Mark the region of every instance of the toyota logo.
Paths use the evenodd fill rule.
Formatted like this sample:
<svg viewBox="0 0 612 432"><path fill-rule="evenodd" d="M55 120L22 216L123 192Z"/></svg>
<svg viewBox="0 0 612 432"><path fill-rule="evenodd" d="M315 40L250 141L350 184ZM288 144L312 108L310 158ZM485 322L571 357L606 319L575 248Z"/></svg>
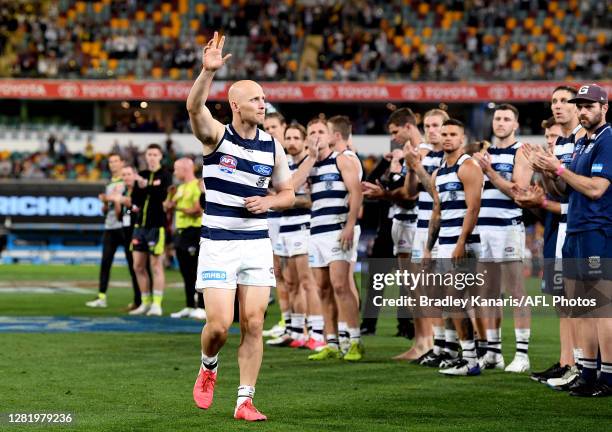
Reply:
<svg viewBox="0 0 612 432"><path fill-rule="evenodd" d="M325 85L321 85L323 86L319 86L315 87L314 92L315 97L322 100L328 100L333 98L335 94L335 89L331 86Z"/></svg>
<svg viewBox="0 0 612 432"><path fill-rule="evenodd" d="M406 86L402 87L401 91L401 95L403 99L410 100L417 100L421 98L423 94L423 92L421 88L417 85L409 85L411 86Z"/></svg>
<svg viewBox="0 0 612 432"><path fill-rule="evenodd" d="M496 85L491 87L490 87L488 91L489 97L494 100L504 100L508 98L509 94L509 90L506 86Z"/></svg>
<svg viewBox="0 0 612 432"><path fill-rule="evenodd" d="M79 95L80 91L79 85L71 83L65 83L67 84L62 84L58 86L58 93L60 97L65 98L73 98Z"/></svg>
<svg viewBox="0 0 612 432"><path fill-rule="evenodd" d="M163 97L164 93L164 88L162 85L154 84L149 84L144 86L143 91L144 96L149 99L157 99Z"/></svg>

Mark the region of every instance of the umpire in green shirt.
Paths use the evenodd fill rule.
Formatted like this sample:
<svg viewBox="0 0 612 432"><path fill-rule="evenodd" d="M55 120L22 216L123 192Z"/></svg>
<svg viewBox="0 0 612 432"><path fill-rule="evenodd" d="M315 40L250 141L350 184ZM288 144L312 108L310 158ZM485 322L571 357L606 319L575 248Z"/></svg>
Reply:
<svg viewBox="0 0 612 432"><path fill-rule="evenodd" d="M186 307L179 311L171 314L171 318L181 318L188 317L202 320L206 318L202 293L197 293L197 303L195 287L197 271L202 214L202 209L200 205L200 197L201 193L199 182L194 173L194 162L188 158L181 158L174 163L174 176L180 183L173 194L171 193L164 203L165 211L174 210L175 214L175 225L176 229L174 239L176 255L184 282L186 297Z"/></svg>

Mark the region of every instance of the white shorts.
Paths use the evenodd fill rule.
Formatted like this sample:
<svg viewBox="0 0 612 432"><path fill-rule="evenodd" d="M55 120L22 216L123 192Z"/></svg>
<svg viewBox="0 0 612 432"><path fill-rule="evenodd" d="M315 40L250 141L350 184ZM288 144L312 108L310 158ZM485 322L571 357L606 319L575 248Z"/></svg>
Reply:
<svg viewBox="0 0 612 432"><path fill-rule="evenodd" d="M480 235L482 251L481 261L496 262L521 261L525 256L525 229L523 225L519 225L506 227L502 229L480 228Z"/></svg>
<svg viewBox="0 0 612 432"><path fill-rule="evenodd" d="M269 236L272 247L274 248L277 242L278 242L278 238L280 229L280 222L281 218L280 217L276 218L272 217L267 219Z"/></svg>
<svg viewBox="0 0 612 432"><path fill-rule="evenodd" d="M555 254L555 258L557 259L561 259L563 258L562 254L562 250L565 240L566 236L567 224L568 223L560 222L558 226L556 245Z"/></svg>
<svg viewBox="0 0 612 432"><path fill-rule="evenodd" d="M451 259L454 250L456 246L455 244L445 244L441 245L436 242L437 251L436 258L439 260L447 260ZM466 251L475 258L477 259L481 258L482 252L481 243L470 243L465 246Z"/></svg>
<svg viewBox="0 0 612 432"><path fill-rule="evenodd" d="M246 285L275 287L276 283L274 272L272 249L269 238L249 240L221 240L201 239L199 252L196 285L196 289L200 291L205 288L213 288L236 289L237 284Z"/></svg>
<svg viewBox="0 0 612 432"><path fill-rule="evenodd" d="M412 252L411 261L414 263L420 263L424 255L426 249L428 237L428 228L416 228L412 245ZM436 258L437 254L438 247L438 243L436 242L432 251L432 258Z"/></svg>
<svg viewBox="0 0 612 432"><path fill-rule="evenodd" d="M332 261L340 261L357 262L357 256L358 244L361 231L360 226L356 226L354 230L353 247L347 251L342 250L339 239L340 231L333 231L319 234L311 235L309 239L309 263L310 267L328 267Z"/></svg>
<svg viewBox="0 0 612 432"><path fill-rule="evenodd" d="M274 245L274 254L281 257L291 257L301 255L307 255L309 251L308 247L310 234L308 229L307 229L283 233L279 233L277 241Z"/></svg>
<svg viewBox="0 0 612 432"><path fill-rule="evenodd" d="M407 224L396 219L393 219L391 232L394 245L393 249L394 255L398 255L399 253L408 254L412 253L414 236L415 236L416 226L416 222L411 224Z"/></svg>

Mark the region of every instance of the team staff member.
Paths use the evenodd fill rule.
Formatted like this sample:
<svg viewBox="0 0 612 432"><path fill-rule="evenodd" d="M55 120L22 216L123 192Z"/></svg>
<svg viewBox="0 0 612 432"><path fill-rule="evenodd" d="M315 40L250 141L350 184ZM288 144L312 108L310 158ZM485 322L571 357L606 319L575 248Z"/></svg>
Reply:
<svg viewBox="0 0 612 432"><path fill-rule="evenodd" d="M122 194L115 196L115 200L116 206L121 207L121 216L124 241L124 249L131 277L134 294L134 301L128 305L127 310L130 311L139 307L142 303L141 294L133 264L133 253L130 248L136 216L132 217L133 213L137 213L138 209L132 205L132 201L137 171L133 166L124 166L121 171L121 176L125 187Z"/></svg>
<svg viewBox="0 0 612 432"><path fill-rule="evenodd" d="M554 173L567 184L569 195L566 238L563 247L563 259L573 261L563 268L567 286L578 286L592 299L597 291L603 292L603 298L598 298L597 309L609 311L610 286L612 275L609 264L612 257L612 190L609 186L612 179L612 129L605 119L608 108L607 94L600 86L593 84L580 87L577 96L568 102L576 104L580 122L586 131L586 136L577 141L573 159L568 170L557 158L542 154L536 155L536 163L542 168ZM579 319L578 328L578 343L583 352L581 376L570 388L572 396L600 397L612 395L612 317ZM597 354L599 348L601 356L601 377L597 380Z"/></svg>
<svg viewBox="0 0 612 432"><path fill-rule="evenodd" d="M174 210L175 214L175 229L174 242L176 255L184 282L186 298L186 307L175 313L171 314L171 318L182 318L186 317L203 320L206 318L202 293L197 293L197 306L195 298L195 291L202 213L202 209L199 202L201 193L199 182L194 173L194 162L188 158L181 158L174 163L174 175L181 184L176 188L176 192L163 203L165 211Z"/></svg>
<svg viewBox="0 0 612 432"><path fill-rule="evenodd" d="M129 313L133 315L162 316L162 310L161 306L165 281L163 262L163 256L165 245L165 229L166 215L163 208L163 203L167 196L167 189L172 183L172 175L160 165L163 155L161 147L157 144L150 144L145 152L145 156L148 169L140 172L136 180L136 189L138 201L134 203L140 209L132 238L132 247L134 258L134 267L142 294L142 305ZM147 268L147 258L149 259L153 278L152 286L153 296L149 289L150 283Z"/></svg>
<svg viewBox="0 0 612 432"><path fill-rule="evenodd" d="M94 300L87 302L86 306L94 308L106 308L107 304L106 295L114 256L119 246L123 245L124 239L121 220L120 218L121 210L120 206L116 205L113 199L113 195L119 195L123 192L124 186L121 176L121 170L123 166L123 161L120 155L115 153L111 153L108 158L108 163L111 174L111 180L106 186L105 193L100 194L99 198L103 205L103 211L105 215L105 226L102 243L103 245L102 256L99 279L99 290L98 297Z"/></svg>

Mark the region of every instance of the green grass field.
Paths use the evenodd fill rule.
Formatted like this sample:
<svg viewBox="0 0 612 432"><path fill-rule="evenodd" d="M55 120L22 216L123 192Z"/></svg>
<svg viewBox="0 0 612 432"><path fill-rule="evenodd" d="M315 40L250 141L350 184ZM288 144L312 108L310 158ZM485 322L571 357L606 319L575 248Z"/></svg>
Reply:
<svg viewBox="0 0 612 432"><path fill-rule="evenodd" d="M555 392L530 380L526 376L487 371L479 377L455 378L441 376L436 370L393 361L389 358L409 348L409 340L392 337L395 325L392 311L387 311L380 321L377 336L365 338L366 361L356 364L307 362L305 350L266 349L255 399L256 406L270 418L267 423L249 424L232 420L238 378L236 351L239 337L233 333L220 356L219 378L213 406L207 411L197 410L192 400L191 391L199 364L199 334L123 333L0 333L0 430L54 430L60 427L47 425L7 425L7 414L21 412L71 412L76 421L61 430L106 431L214 431L223 430L299 431L345 430L368 431L563 431L610 431L612 423L612 405L609 399L585 400ZM94 294L98 268L91 266L0 266L0 316L121 316L120 309L130 301L130 289L112 287L109 291L109 308L91 310L82 305L94 295L68 293L54 294L2 293L2 286L25 287L53 282L89 287ZM529 352L533 369L541 369L549 366L558 356L558 320L549 314L535 313ZM184 295L179 286L167 290L164 305L165 314L182 308ZM504 324L504 350L507 363L513 355L514 340L511 320ZM114 268L113 281L128 280L126 269ZM267 319L268 327L278 316L278 309L273 305ZM168 272L168 282L180 282L180 274ZM532 280L529 285L535 290L538 281Z"/></svg>

